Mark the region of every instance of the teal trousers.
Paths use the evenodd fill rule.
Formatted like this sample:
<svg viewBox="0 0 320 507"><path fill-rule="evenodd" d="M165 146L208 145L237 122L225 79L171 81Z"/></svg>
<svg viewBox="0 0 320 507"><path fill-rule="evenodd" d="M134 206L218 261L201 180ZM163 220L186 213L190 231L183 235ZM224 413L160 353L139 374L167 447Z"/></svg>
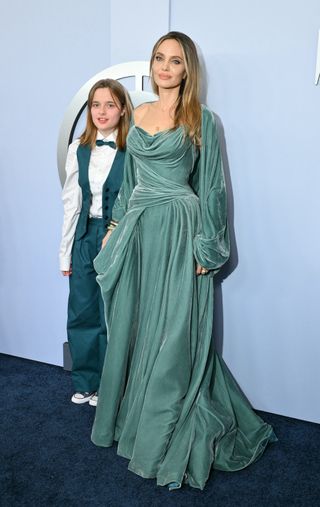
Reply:
<svg viewBox="0 0 320 507"><path fill-rule="evenodd" d="M69 278L70 290L68 305L68 316L67 325L68 339L72 361L72 376L75 392L89 392L98 391L107 343L107 334L104 313L104 307L99 286L96 281L96 272L93 266L93 260L97 255L101 248L102 239L105 234L102 219L89 219L87 232L84 237L74 242L72 256L72 274Z"/></svg>

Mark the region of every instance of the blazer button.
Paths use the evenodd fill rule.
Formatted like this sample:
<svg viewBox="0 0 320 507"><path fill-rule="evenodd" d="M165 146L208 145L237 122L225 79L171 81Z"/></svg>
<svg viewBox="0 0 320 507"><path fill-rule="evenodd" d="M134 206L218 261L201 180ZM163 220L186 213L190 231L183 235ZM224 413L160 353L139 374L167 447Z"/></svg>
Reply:
<svg viewBox="0 0 320 507"><path fill-rule="evenodd" d="M109 207L107 204L105 207L106 210L110 208Z"/></svg>
<svg viewBox="0 0 320 507"><path fill-rule="evenodd" d="M108 195L104 198L107 200L109 200L109 196Z"/></svg>
<svg viewBox="0 0 320 507"><path fill-rule="evenodd" d="M105 190L108 192L110 189L108 186Z"/></svg>

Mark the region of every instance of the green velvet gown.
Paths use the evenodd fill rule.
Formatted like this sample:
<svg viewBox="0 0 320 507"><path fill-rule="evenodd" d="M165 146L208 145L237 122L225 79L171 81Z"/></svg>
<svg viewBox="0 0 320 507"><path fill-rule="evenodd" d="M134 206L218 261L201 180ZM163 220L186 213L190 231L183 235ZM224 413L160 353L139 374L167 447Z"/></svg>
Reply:
<svg viewBox="0 0 320 507"><path fill-rule="evenodd" d="M92 439L96 445L108 447L118 440L118 454L129 459L129 469L145 478L156 478L159 485L185 482L202 490L212 468L229 471L242 469L260 457L269 441L275 440L272 428L256 415L240 391L221 358L214 352L212 341L214 275L229 257L229 242L226 221L226 199L224 178L214 117L208 108L202 107L202 147L199 153L181 127L151 135L133 124L127 139L127 158L123 183L113 211L113 218L120 222L107 243L94 262L105 305L109 341L101 382ZM195 261L212 271L207 276L195 275Z"/></svg>

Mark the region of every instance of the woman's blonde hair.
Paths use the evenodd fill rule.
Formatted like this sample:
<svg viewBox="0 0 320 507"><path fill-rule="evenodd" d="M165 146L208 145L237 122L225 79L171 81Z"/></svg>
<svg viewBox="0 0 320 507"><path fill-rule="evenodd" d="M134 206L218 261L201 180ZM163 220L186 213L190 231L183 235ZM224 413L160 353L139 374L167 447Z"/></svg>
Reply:
<svg viewBox="0 0 320 507"><path fill-rule="evenodd" d="M108 88L114 101L118 107L122 109L124 113L120 118L117 130L117 136L116 143L118 149L123 150L126 144L126 139L130 125L130 120L132 112L132 104L128 93L124 87L116 80L110 79L103 79L95 83L89 92L87 104L87 114L86 127L80 138L80 144L89 144L92 150L95 146L97 133L97 128L92 121L91 110L94 95L97 89Z"/></svg>
<svg viewBox="0 0 320 507"><path fill-rule="evenodd" d="M201 134L201 106L199 98L200 90L200 67L199 60L195 44L190 37L180 32L172 31L161 37L156 43L153 48L150 63L150 72L153 91L157 94L159 93L158 87L155 82L152 75L152 68L154 60L159 48L160 44L166 40L174 39L179 43L182 51L186 72L186 77L182 80L179 91L179 95L175 110L174 125L175 128L181 125L185 126L187 133L196 144L200 144Z"/></svg>

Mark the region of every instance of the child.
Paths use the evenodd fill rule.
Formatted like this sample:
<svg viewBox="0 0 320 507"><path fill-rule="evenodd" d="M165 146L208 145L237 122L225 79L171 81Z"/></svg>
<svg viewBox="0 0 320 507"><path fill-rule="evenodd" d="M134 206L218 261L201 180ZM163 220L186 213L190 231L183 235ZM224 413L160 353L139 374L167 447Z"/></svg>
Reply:
<svg viewBox="0 0 320 507"><path fill-rule="evenodd" d="M63 275L69 277L70 292L69 296L67 329L69 346L72 359L72 376L75 392L70 400L78 405L88 402L95 407L107 342L107 332L104 317L104 309L99 287L96 281L96 273L93 267L93 260L101 249L101 244L107 228L110 224L113 205L121 185L123 176L126 137L129 129L132 107L128 93L119 82L111 79L104 79L97 82L89 92L86 129L80 137L69 146L66 164L67 175L62 194L64 209L64 215L60 253L60 268Z"/></svg>

